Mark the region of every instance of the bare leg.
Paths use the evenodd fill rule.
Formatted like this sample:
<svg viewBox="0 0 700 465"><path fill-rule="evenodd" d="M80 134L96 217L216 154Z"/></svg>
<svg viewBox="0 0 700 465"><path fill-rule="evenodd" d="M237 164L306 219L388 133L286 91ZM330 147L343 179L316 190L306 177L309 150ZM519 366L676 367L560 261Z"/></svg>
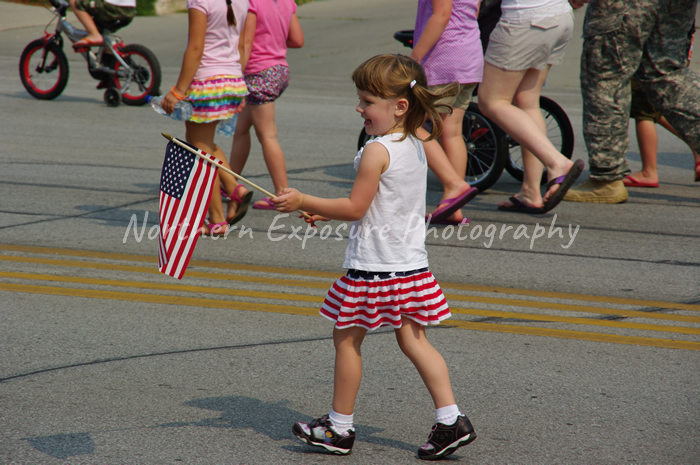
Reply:
<svg viewBox="0 0 700 465"><path fill-rule="evenodd" d="M658 183L657 160L658 136L654 121L650 120L638 120L635 121L636 136L639 148L642 165L642 171L630 175L636 180L642 182Z"/></svg>
<svg viewBox="0 0 700 465"><path fill-rule="evenodd" d="M251 117L258 139L261 144L264 158L274 186L274 194L278 193L282 189L288 187L285 158L277 137L277 130L275 120L275 111L274 102L257 105L247 105L251 110Z"/></svg>
<svg viewBox="0 0 700 465"><path fill-rule="evenodd" d="M334 379L333 410L338 413L348 415L352 414L362 378L362 361L360 348L367 330L359 326L340 330L334 327L333 335L336 354L335 358Z"/></svg>
<svg viewBox="0 0 700 465"><path fill-rule="evenodd" d="M229 161L233 171L239 174L241 174L249 156L251 145L251 141L250 130L252 126L252 121L250 111L251 105L246 105L240 113L237 120L235 132L233 138L231 152Z"/></svg>
<svg viewBox="0 0 700 465"><path fill-rule="evenodd" d="M495 122L524 148L536 157L547 169L550 180L567 173L574 163L558 152L531 114L513 104L516 94L520 97L524 94L537 95L539 108L539 94L548 70L541 71L533 69L520 71L505 71L485 62L483 80L479 87L479 107L483 114ZM539 190L539 183L535 189L535 185L528 185L521 190L521 195L526 196L531 191ZM560 186L555 185L544 195L545 202ZM521 200L530 202L534 200L524 196ZM535 177L533 172L533 178L528 178L528 183L532 183ZM540 206L534 202L531 206Z"/></svg>
<svg viewBox="0 0 700 465"><path fill-rule="evenodd" d="M94 41L98 42L102 40L102 36L99 31L93 19L89 13L85 11L80 10L76 8L76 0L68 0L73 12L85 28L88 33L86 37L80 40L90 41Z"/></svg>
<svg viewBox="0 0 700 465"><path fill-rule="evenodd" d="M218 122L206 123L197 123L186 121L186 140L196 147L222 161L223 166L230 169L230 167L221 148L213 142L216 128ZM230 196L238 184L235 178L229 174L218 169L218 176L212 191L209 209L209 221L214 224L225 222L226 218L223 211L223 206L219 186L222 184L224 189ZM241 189L240 193L242 196L245 191Z"/></svg>
<svg viewBox="0 0 700 465"><path fill-rule="evenodd" d="M472 187L464 180L464 173L461 177L454 168L437 139L423 143L429 168L435 173L443 187L443 195L441 200L457 197ZM459 222L463 219L462 211L458 210L447 219ZM423 128L419 128L417 133L420 138L424 139L428 137L428 133Z"/></svg>
<svg viewBox="0 0 700 465"><path fill-rule="evenodd" d="M239 114L236 124L236 129L233 137L231 153L229 158L232 171L238 174L242 174L245 165L249 156L251 144L250 130L252 126L252 122L250 110L251 105L245 105L243 109ZM227 218L233 218L237 212L238 206L238 202L229 202L227 205ZM241 197L246 191L240 190Z"/></svg>
<svg viewBox="0 0 700 465"><path fill-rule="evenodd" d="M430 344L425 333L425 327L408 318L402 317L402 328L395 330L396 337L401 350L415 366L424 382L433 400L436 409L455 404L455 401L446 364L440 353Z"/></svg>
<svg viewBox="0 0 700 465"><path fill-rule="evenodd" d="M691 146L689 145L694 157L695 171L695 180L697 183L700 178L700 154L693 150ZM661 125L670 132L682 139L678 133L663 116L659 123Z"/></svg>

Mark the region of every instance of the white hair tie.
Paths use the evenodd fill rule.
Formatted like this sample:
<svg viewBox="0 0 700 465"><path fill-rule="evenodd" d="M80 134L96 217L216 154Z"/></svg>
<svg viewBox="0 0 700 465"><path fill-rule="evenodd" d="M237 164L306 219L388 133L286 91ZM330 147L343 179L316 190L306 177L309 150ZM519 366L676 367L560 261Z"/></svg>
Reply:
<svg viewBox="0 0 700 465"><path fill-rule="evenodd" d="M415 79L411 81L410 86L411 90L416 84L416 80Z"/></svg>

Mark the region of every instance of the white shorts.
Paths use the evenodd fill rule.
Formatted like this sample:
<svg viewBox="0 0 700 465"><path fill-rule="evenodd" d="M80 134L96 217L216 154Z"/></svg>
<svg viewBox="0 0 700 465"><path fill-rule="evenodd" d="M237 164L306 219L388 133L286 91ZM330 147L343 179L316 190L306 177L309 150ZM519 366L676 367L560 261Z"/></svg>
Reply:
<svg viewBox="0 0 700 465"><path fill-rule="evenodd" d="M519 71L533 68L540 70L546 69L548 65L556 65L562 63L566 47L573 34L574 20L572 11L561 15L541 19L530 22L514 23L499 21L489 38L489 44L483 60L496 67L511 71Z"/></svg>

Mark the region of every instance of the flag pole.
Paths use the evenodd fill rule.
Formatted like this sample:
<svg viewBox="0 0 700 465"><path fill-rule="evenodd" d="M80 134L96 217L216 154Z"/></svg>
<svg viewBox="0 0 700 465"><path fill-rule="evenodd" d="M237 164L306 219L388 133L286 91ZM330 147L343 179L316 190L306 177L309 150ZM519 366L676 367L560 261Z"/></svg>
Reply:
<svg viewBox="0 0 700 465"><path fill-rule="evenodd" d="M231 175L236 179L243 182L260 191L271 199L278 197L273 194L229 169L221 165L217 165L218 168ZM204 155L199 149L193 149L188 145L183 143L178 139L166 133L161 133L165 138L173 142L181 147L211 163L211 160ZM298 210L307 220L312 218L305 212Z"/></svg>

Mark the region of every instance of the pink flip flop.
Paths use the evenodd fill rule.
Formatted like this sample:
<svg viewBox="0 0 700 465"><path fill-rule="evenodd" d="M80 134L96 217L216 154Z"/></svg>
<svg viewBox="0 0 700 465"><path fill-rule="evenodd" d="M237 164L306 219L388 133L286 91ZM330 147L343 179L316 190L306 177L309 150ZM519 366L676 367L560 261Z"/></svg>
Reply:
<svg viewBox="0 0 700 465"><path fill-rule="evenodd" d="M640 181L628 174L623 180L623 184L627 187L639 187L654 188L659 187L659 182L653 183L655 182Z"/></svg>
<svg viewBox="0 0 700 465"><path fill-rule="evenodd" d="M478 193L478 188L472 187L455 198L444 199L438 206L438 207L432 214L431 223L439 223L451 216L455 211L461 208L475 197ZM441 207L442 205L446 206Z"/></svg>
<svg viewBox="0 0 700 465"><path fill-rule="evenodd" d="M268 204L263 206L262 206L255 204L254 203L252 208L256 209L265 210L275 210L275 206L274 203L268 198L266 197L262 199L260 199Z"/></svg>

